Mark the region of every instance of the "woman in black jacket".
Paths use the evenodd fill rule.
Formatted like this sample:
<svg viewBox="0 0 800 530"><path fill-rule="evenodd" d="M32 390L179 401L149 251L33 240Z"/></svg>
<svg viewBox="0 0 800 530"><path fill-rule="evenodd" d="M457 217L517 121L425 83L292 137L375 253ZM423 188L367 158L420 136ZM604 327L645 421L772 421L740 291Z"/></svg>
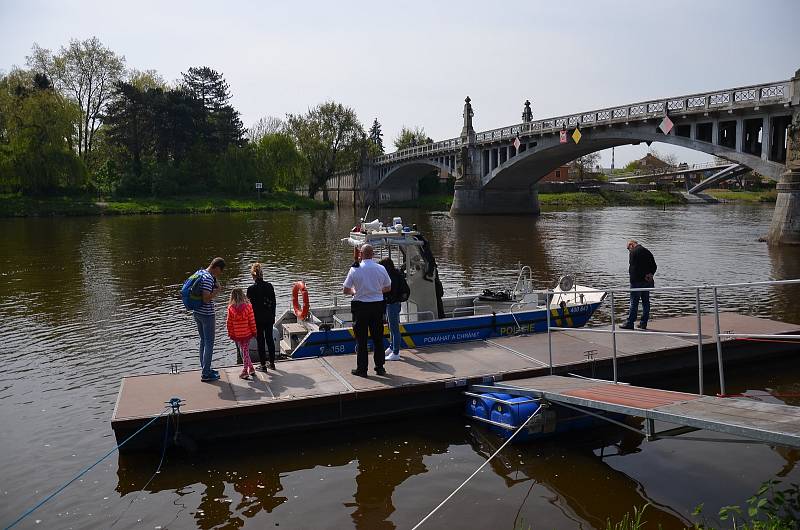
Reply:
<svg viewBox="0 0 800 530"><path fill-rule="evenodd" d="M272 330L275 321L276 301L273 285L263 279L262 265L256 261L251 267L251 272L254 282L247 290L247 296L251 303L255 317L257 333L256 338L261 370L267 371L265 355L265 341L269 352L270 369L275 369L275 348Z"/></svg>
<svg viewBox="0 0 800 530"><path fill-rule="evenodd" d="M400 360L399 352L401 345L400 318L401 306L401 302L406 301L409 295L409 289L402 272L397 269L391 259L387 257L380 260L379 264L383 266L387 271L391 280L391 291L384 293L384 300L386 304L386 313L390 336L390 345L385 352L385 360L388 361Z"/></svg>

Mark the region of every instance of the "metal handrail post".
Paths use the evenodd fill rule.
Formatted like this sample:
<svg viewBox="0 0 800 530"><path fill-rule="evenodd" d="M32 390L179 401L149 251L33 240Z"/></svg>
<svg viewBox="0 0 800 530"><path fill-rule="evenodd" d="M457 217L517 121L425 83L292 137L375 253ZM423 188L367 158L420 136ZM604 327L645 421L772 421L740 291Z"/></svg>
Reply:
<svg viewBox="0 0 800 530"><path fill-rule="evenodd" d="M701 317L700 294L700 289L696 288L696 293L697 329L698 351L698 394L703 396L704 383L703 379L704 375L703 356L703 345L702 336Z"/></svg>
<svg viewBox="0 0 800 530"><path fill-rule="evenodd" d="M618 384L617 359L616 332L615 316L614 299L614 294L612 291L610 294L611 318L612 351L613 380L614 384Z"/></svg>
<svg viewBox="0 0 800 530"><path fill-rule="evenodd" d="M722 351L720 335L719 311L718 306L717 287L713 287L713 297L715 316L715 334L717 350L720 388L720 395L726 395L723 364L722 359Z"/></svg>
<svg viewBox="0 0 800 530"><path fill-rule="evenodd" d="M550 297L549 292L546 294L547 298L546 308L547 316L546 320L547 324L548 348L549 362L550 372L551 376L554 372L553 367L552 342L551 327L551 320Z"/></svg>

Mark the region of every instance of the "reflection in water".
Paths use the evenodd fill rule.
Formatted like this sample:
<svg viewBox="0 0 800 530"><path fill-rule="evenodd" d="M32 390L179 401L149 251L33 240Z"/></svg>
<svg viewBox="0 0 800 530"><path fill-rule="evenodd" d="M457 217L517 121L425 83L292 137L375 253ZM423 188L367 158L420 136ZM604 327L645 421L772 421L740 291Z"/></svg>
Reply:
<svg viewBox="0 0 800 530"><path fill-rule="evenodd" d="M0 504L0 522L11 520L20 508L114 446L108 422L122 375L166 370L172 361L187 369L196 368L196 331L177 294L184 277L220 254L229 264L222 281L225 290L249 283L248 265L257 259L264 264L266 277L275 285L280 310L288 308L292 282L302 278L309 286L312 306L330 302L337 294L352 256L340 240L355 223L353 211L271 212L105 218L0 219L0 425L0 468L9 487ZM145 492L140 491L158 464L158 455L131 455L98 469L78 487L68 489L41 511L42 526L94 528L145 526L213 528L274 525L313 528L410 528L486 459L493 437L482 438L455 413L285 440L273 439L224 444L193 454L172 453ZM544 213L539 217L452 217L413 210L372 210L381 220L400 214L407 224L416 223L432 244L446 291L515 281L517 263L531 265L537 285L549 285L563 273L575 273L580 282L602 288L627 284L626 238L640 239L659 262L658 285L681 285L800 277L800 249L769 248L756 240L769 226L772 208L721 205L698 208L613 208ZM558 441L509 448L491 470L479 475L436 516L435 526L510 527L523 519L537 527L596 527L644 502L654 502L650 518L669 528L682 527L696 504L706 502L707 514L726 504L742 504L762 480L779 477L798 482L797 452L758 446L726 446L697 442L673 450L669 440L646 445L614 438L596 443ZM727 382L731 392L762 391L763 399L800 404L800 368L792 359L752 368ZM778 287L722 295L721 307L800 324L799 288ZM693 312L693 298L658 293L653 302L654 317ZM220 303L215 364L232 363L235 356L221 324L225 307ZM691 375L685 389L693 391L697 383ZM607 306L594 319L609 319ZM108 494L116 488L123 499Z"/></svg>
<svg viewBox="0 0 800 530"><path fill-rule="evenodd" d="M427 456L445 454L452 444L465 444L462 422L454 423L451 419L443 424L438 421L405 421L393 426L362 426L357 433L326 431L308 436L250 440L247 445L251 449L245 454L230 455L230 444L215 444L193 455L170 454L165 471L148 486L148 493L167 491L181 492L194 491L201 495L193 514L199 528L213 528L231 522L273 513L278 507L290 500L287 492L294 488L281 482L293 475L302 475L309 481L325 481L338 468L355 477L342 489L331 494L342 499L354 527L359 529L396 528L390 517L394 512L393 495L396 488L410 477L429 472L423 460ZM153 455L124 454L119 456L116 491L123 497L137 492L148 479L153 460ZM398 432L409 432L399 443ZM328 518L340 518L342 514L326 514Z"/></svg>
<svg viewBox="0 0 800 530"><path fill-rule="evenodd" d="M640 507L649 503L647 522L655 527L672 528L685 526L688 522L673 510L648 497L645 486L628 476L607 466L604 460L638 452L644 437L619 428L608 428L559 439L546 440L522 446L517 446L498 455L490 464L494 472L503 478L508 487L530 482L529 489L537 485L545 489L551 502L560 506L564 516L576 524L587 523L594 528L603 528L607 518L617 522L635 506ZM501 441L479 428L471 429L471 443L477 452L487 457L495 452ZM608 502L605 510L599 516L596 504L598 496ZM613 497L609 498L601 492L613 492ZM518 516L515 520L515 528L519 521ZM524 509L520 505L518 515Z"/></svg>

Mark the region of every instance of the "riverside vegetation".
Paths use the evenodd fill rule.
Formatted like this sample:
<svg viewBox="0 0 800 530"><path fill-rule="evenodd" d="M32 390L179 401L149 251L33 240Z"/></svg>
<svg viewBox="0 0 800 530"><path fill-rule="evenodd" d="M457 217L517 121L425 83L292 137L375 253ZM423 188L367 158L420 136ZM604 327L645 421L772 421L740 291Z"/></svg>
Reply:
<svg viewBox="0 0 800 530"><path fill-rule="evenodd" d="M326 181L340 171L357 171L368 158L384 152L381 126L376 118L367 133L353 109L333 101L322 102L302 114L287 114L284 119L265 117L246 129L231 102L231 89L221 73L207 66L189 67L174 84L167 84L157 71L128 68L124 57L105 47L97 38L84 40L73 40L56 52L33 45L25 68L13 67L9 73L0 73L0 215L39 215L219 211L261 209L314 208L322 205L288 196L287 190L302 189L312 198L320 191L327 201ZM542 207L586 207L643 204L663 205L681 203L679 196L661 192L540 194ZM404 128L394 143L397 149L432 141L421 128ZM452 194L426 197L399 206L450 208ZM723 200L774 201L774 195L719 192ZM256 202L252 197L256 181L263 184L264 199ZM576 160L579 169L591 163L595 154Z"/></svg>
<svg viewBox="0 0 800 530"><path fill-rule="evenodd" d="M167 84L156 71L128 68L124 57L105 47L97 38L73 40L56 52L34 45L24 67L14 67L7 73L0 74L0 213L8 215L79 213L134 213L138 212L320 207L311 201L288 197L287 190L302 189L312 198L337 171L356 169L369 156L383 152L381 125L375 120L368 136L353 109L333 101L322 102L302 114L287 114L284 119L264 117L248 129L243 126L239 113L231 104L231 89L222 74L207 66L189 67L174 84ZM263 183L264 200L253 201L255 182Z"/></svg>

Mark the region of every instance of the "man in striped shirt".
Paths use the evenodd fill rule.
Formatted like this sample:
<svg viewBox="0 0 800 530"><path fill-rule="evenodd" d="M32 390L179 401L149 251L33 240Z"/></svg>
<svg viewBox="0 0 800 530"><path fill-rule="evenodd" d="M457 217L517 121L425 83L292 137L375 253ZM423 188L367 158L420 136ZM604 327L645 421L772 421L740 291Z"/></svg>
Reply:
<svg viewBox="0 0 800 530"><path fill-rule="evenodd" d="M202 303L200 307L194 311L194 316L200 337L200 348L201 382L208 382L215 381L220 378L219 373L211 368L214 344L215 330L215 318L213 298L222 290L217 280L224 270L225 262L223 258L216 256L202 273L201 280L201 289Z"/></svg>

